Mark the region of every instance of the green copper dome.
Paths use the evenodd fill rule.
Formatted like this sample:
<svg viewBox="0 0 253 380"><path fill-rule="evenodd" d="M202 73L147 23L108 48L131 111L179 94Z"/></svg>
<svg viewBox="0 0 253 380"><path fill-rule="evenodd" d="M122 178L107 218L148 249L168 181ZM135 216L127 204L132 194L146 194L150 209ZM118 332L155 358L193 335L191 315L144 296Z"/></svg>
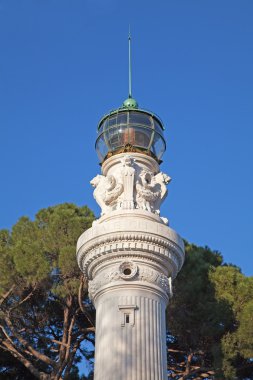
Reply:
<svg viewBox="0 0 253 380"><path fill-rule="evenodd" d="M138 108L138 104L136 100L134 98L130 97L126 99L123 103L123 107L130 108Z"/></svg>

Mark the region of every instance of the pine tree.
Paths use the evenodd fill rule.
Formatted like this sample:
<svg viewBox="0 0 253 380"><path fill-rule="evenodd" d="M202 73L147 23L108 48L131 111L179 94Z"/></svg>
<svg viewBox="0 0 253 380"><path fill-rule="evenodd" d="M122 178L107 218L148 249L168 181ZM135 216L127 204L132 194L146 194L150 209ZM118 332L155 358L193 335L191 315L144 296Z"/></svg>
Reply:
<svg viewBox="0 0 253 380"><path fill-rule="evenodd" d="M33 221L26 217L22 217L13 228L11 232L2 229L0 236L0 266L1 270L0 283L0 348L8 357L12 356L15 363L19 362L37 379L62 379L73 378L80 355L89 361L93 351L94 341L94 314L93 309L85 293L85 281L77 265L75 253L77 239L84 230L90 227L95 216L86 206L78 207L72 204L64 204L40 210ZM86 348L89 341L90 352Z"/></svg>

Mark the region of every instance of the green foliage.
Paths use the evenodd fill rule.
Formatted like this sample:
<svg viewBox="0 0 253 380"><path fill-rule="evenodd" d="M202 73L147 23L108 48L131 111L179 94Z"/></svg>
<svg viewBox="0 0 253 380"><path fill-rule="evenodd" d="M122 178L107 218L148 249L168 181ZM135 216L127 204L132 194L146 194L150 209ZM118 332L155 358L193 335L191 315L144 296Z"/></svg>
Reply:
<svg viewBox="0 0 253 380"><path fill-rule="evenodd" d="M235 374L238 376L236 369L241 367L243 363L253 357L253 277L247 277L242 274L239 268L232 266L224 266L216 269L216 271L210 273L210 279L214 285L215 291L216 299L220 301L227 302L230 306L233 312L233 324L227 333L222 337L221 342L224 356L223 367L224 373L228 379L232 379Z"/></svg>
<svg viewBox="0 0 253 380"><path fill-rule="evenodd" d="M0 248L1 256L0 256L2 272L0 283L0 292L3 294L10 286L14 282L23 286L33 285L38 282L49 281L53 274L58 277L58 281L54 281L54 289L56 293L63 295L64 290L72 294L77 292L79 284L80 271L75 258L76 240L84 230L90 227L94 217L93 213L85 206L80 208L72 204L63 204L43 209L38 212L34 221L29 220L27 217L22 217L13 228L11 235L5 230L1 231L0 239L1 243Z"/></svg>
<svg viewBox="0 0 253 380"><path fill-rule="evenodd" d="M230 314L229 306L223 302L217 302L214 293L214 287L208 279L209 272L218 266L222 264L222 256L217 252L213 252L207 247L198 247L194 245L186 244L186 258L185 263L175 282L174 289L175 296L169 306L169 322L172 333L176 333L181 345L196 350L209 346L211 341L213 341L223 333L224 327L230 322L228 317Z"/></svg>
<svg viewBox="0 0 253 380"><path fill-rule="evenodd" d="M88 341L94 344L94 335L90 329L90 321L82 311L87 307L88 313L92 313L91 303L86 302L79 304L78 293L84 288L80 286L81 273L76 260L76 242L81 233L91 226L95 216L86 206L78 207L73 204L67 203L40 210L33 221L26 217L22 217L13 227L11 232L4 230L0 231L0 350L11 355L22 364L21 367L26 367L32 377L44 379L67 378L78 379L78 372L74 364L79 360L81 350L77 356L78 349L82 350L83 342ZM87 360L91 360L88 353Z"/></svg>
<svg viewBox="0 0 253 380"><path fill-rule="evenodd" d="M247 302L243 308L240 315L239 324L240 322L237 334L239 351L241 355L245 358L253 358L253 300L252 300L248 302Z"/></svg>
<svg viewBox="0 0 253 380"><path fill-rule="evenodd" d="M217 378L232 379L243 379L245 375L253 374L253 366L250 360L253 356L253 278L244 276L236 266L223 264L222 256L217 252L213 252L207 247L200 247L186 242L186 258L185 263L174 284L174 296L169 306L168 315L168 320L170 331L175 337L171 345L173 349L169 356L171 368L177 368L176 373L179 373L179 362L182 374L187 377L188 372L190 378L198 377L199 372L195 369L203 367L210 370L210 379L214 370ZM190 368L193 368L193 376Z"/></svg>
<svg viewBox="0 0 253 380"><path fill-rule="evenodd" d="M1 270L0 281L0 296L4 294L12 285L15 279L15 268L13 260L12 252L11 252L9 247L10 243L10 236L9 231L5 230L0 230L0 266Z"/></svg>
<svg viewBox="0 0 253 380"><path fill-rule="evenodd" d="M224 300L230 304L236 316L240 314L245 304L253 299L253 278L244 276L241 272L239 268L232 266L224 266L217 268L216 272L210 273L210 278L215 287L216 298L219 300Z"/></svg>

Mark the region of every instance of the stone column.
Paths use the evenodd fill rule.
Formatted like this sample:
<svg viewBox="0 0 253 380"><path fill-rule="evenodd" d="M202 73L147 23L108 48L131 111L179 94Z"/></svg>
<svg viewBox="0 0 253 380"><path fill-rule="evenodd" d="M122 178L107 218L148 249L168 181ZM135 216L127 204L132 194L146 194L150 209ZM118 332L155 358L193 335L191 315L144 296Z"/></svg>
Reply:
<svg viewBox="0 0 253 380"><path fill-rule="evenodd" d="M96 309L95 380L166 380L167 374L166 332L165 310L172 293L172 282L183 264L184 256L184 244L178 234L166 225L166 220L160 217L160 204L166 195L166 184L170 178L159 171L159 166L153 158L137 153L131 155L119 154L106 160L102 167L102 176L96 177L91 182L95 188L94 197L99 200L102 210L102 217L95 222L92 227L81 235L77 244L77 256L79 265L89 282L89 295Z"/></svg>

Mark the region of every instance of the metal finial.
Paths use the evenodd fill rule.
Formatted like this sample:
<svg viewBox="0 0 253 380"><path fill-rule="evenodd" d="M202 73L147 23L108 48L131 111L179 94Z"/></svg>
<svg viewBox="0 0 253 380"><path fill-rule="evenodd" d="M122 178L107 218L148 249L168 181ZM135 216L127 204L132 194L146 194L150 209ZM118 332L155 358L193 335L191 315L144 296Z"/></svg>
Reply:
<svg viewBox="0 0 253 380"><path fill-rule="evenodd" d="M131 40L130 25L129 26L129 34L128 39L129 55L129 98L132 98L132 74L131 70L132 72L131 63Z"/></svg>

